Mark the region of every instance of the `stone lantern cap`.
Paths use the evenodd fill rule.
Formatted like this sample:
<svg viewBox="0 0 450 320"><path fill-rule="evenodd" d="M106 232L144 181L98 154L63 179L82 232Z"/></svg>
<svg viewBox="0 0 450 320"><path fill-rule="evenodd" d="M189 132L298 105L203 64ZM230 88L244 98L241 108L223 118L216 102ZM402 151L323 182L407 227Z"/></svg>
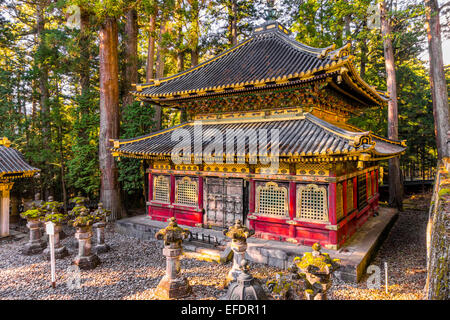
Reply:
<svg viewBox="0 0 450 320"><path fill-rule="evenodd" d="M250 230L242 224L241 220L237 219L234 225L229 227L228 230L224 230L223 233L226 236L230 238L234 241L243 242L245 243L247 238L251 236L255 233L254 230Z"/></svg>
<svg viewBox="0 0 450 320"><path fill-rule="evenodd" d="M181 247L182 241L190 236L190 231L182 228L178 226L176 218L173 217L169 219L169 224L166 228L159 230L155 235L156 240L164 240L164 245L169 246L177 247Z"/></svg>
<svg viewBox="0 0 450 320"><path fill-rule="evenodd" d="M111 213L111 211L103 208L103 203L99 201L97 210L94 211L93 215L95 216L95 220L101 222L102 222L106 221L106 217L110 215Z"/></svg>
<svg viewBox="0 0 450 320"><path fill-rule="evenodd" d="M340 260L338 259L331 259L328 253L321 253L321 246L319 243L315 243L312 247L312 252L305 252L302 258L297 257L293 260L293 264L300 270L305 273L328 275L338 268Z"/></svg>

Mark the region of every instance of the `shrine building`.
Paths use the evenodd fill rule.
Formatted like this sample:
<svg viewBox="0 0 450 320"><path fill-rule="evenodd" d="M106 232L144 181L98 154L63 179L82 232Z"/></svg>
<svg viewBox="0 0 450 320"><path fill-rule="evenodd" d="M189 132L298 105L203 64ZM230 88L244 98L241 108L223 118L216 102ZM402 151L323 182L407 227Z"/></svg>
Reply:
<svg viewBox="0 0 450 320"><path fill-rule="evenodd" d="M10 199L10 192L16 179L31 177L41 170L28 165L23 158L22 154L18 151L10 147L10 141L6 138L0 138L0 238L9 236Z"/></svg>
<svg viewBox="0 0 450 320"><path fill-rule="evenodd" d="M351 126L347 121L369 107L382 107L389 99L366 83L355 70L349 44L341 48L314 48L295 41L288 30L273 20L255 29L251 37L228 50L196 66L172 76L137 85L133 93L137 100L168 108L179 109L186 113L188 121L176 126L133 139L114 140L111 151L115 157L128 157L146 160L148 187L147 213L151 219L162 221L174 216L181 225L224 229L240 219L255 231L255 237L310 245L317 242L329 249L337 249L378 210L379 161L401 155L407 149L404 142L390 140Z"/></svg>

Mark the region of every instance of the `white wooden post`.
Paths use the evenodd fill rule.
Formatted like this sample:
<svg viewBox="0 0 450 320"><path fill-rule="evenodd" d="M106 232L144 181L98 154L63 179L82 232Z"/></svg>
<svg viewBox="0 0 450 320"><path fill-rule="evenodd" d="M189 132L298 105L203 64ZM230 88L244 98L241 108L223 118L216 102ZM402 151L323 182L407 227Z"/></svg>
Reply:
<svg viewBox="0 0 450 320"><path fill-rule="evenodd" d="M9 236L9 211L10 201L9 196L13 183L0 183L0 237L5 237Z"/></svg>
<svg viewBox="0 0 450 320"><path fill-rule="evenodd" d="M55 227L53 222L50 221L46 223L46 232L49 236L50 252L51 272L51 277L52 287L55 288L56 286L55 265L55 255L54 240L54 236L55 232L54 229Z"/></svg>

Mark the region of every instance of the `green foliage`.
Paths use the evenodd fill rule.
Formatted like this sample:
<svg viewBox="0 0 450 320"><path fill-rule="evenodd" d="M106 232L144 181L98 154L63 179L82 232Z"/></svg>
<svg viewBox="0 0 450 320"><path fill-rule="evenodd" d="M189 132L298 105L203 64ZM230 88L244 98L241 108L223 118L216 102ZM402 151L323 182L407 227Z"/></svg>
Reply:
<svg viewBox="0 0 450 320"><path fill-rule="evenodd" d="M69 225L70 225L76 228L92 226L95 222L95 217L91 215L81 215L79 216L78 216L74 219L69 221Z"/></svg>
<svg viewBox="0 0 450 320"><path fill-rule="evenodd" d="M49 214L45 215L44 219L42 219L46 222L52 221L54 224L61 224L67 220L67 216L63 214L59 213L55 213L53 214Z"/></svg>
<svg viewBox="0 0 450 320"><path fill-rule="evenodd" d="M43 212L39 209L30 209L32 210L28 210L22 213L21 212L21 217L28 220L39 220L44 216Z"/></svg>
<svg viewBox="0 0 450 320"><path fill-rule="evenodd" d="M122 114L122 123L121 128L122 132L121 139L132 138L146 134L147 134L153 130L153 120L154 110L151 106L138 102L137 102L125 107ZM119 180L122 186L122 189L130 195L134 194L141 195L143 192L143 178L144 174L142 164L142 160L126 158L122 158L118 164L119 170Z"/></svg>

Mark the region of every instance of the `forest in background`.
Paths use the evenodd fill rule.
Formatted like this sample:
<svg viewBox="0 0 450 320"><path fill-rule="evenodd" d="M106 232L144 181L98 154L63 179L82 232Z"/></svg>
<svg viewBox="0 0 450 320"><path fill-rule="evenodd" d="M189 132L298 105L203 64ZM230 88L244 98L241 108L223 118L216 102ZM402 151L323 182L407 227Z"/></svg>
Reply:
<svg viewBox="0 0 450 320"><path fill-rule="evenodd" d="M107 137L102 132L101 108L108 108L110 101L101 94L101 69L108 65L103 45L112 34L112 44L117 55L117 69L106 70L118 79L116 109L107 109L118 131L111 133L121 138L131 138L180 123L186 117L181 111L160 108L135 101L130 93L135 83L145 83L150 79L168 76L190 68L250 37L253 27L264 23L270 9L267 0L246 1L240 0L140 0L136 1L120 0L28 0L22 1L0 0L0 136L7 136L30 163L42 170L38 178L16 182L15 191L26 192L29 196L38 191L45 197L52 195L58 200L65 201L79 193L94 199L100 198L102 175L101 139ZM429 66L425 53L428 49L424 2L416 0L408 1L392 0L387 2L396 71L398 107L398 134L400 139L407 141L408 149L399 162L404 172L410 168L430 168L436 165L437 156ZM281 0L275 2L276 19L293 32L292 36L298 41L314 47L326 47L334 43L338 48L351 41L355 64L364 80L381 91L387 91L383 38L376 16L377 0ZM117 181L124 208L142 207L145 202L142 160L122 159L117 164ZM386 107L370 109L350 121L355 125L386 137L388 112ZM441 12L442 37L449 36L449 11L447 6ZM446 66L447 87L450 82L450 69Z"/></svg>

